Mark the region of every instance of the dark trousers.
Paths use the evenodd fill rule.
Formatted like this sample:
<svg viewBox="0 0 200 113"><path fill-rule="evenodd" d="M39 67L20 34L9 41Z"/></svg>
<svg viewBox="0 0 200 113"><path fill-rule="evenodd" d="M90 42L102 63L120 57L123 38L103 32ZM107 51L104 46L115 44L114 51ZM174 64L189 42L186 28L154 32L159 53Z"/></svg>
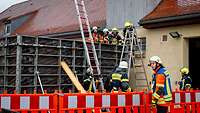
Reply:
<svg viewBox="0 0 200 113"><path fill-rule="evenodd" d="M157 113L167 113L168 111L168 107L161 106L157 105Z"/></svg>
<svg viewBox="0 0 200 113"><path fill-rule="evenodd" d="M114 89L116 91L118 91L121 85L121 82L118 80L112 80L111 86L113 90Z"/></svg>

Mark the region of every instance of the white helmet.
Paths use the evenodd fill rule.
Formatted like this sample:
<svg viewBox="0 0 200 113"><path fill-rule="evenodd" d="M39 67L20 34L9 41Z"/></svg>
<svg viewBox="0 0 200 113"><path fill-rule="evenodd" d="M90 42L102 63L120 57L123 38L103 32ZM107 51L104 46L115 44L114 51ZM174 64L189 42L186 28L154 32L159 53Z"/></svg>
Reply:
<svg viewBox="0 0 200 113"><path fill-rule="evenodd" d="M96 30L97 30L97 26L95 26L91 29Z"/></svg>
<svg viewBox="0 0 200 113"><path fill-rule="evenodd" d="M128 63L125 61L121 61L119 65L119 68L128 68Z"/></svg>
<svg viewBox="0 0 200 113"><path fill-rule="evenodd" d="M103 30L104 33L108 32L108 30L109 29L105 28Z"/></svg>
<svg viewBox="0 0 200 113"><path fill-rule="evenodd" d="M162 64L162 63L161 59L157 56L152 56L150 59L150 61L152 61L156 62L160 64Z"/></svg>
<svg viewBox="0 0 200 113"><path fill-rule="evenodd" d="M92 74L92 68L88 68L86 72L86 73L91 74Z"/></svg>

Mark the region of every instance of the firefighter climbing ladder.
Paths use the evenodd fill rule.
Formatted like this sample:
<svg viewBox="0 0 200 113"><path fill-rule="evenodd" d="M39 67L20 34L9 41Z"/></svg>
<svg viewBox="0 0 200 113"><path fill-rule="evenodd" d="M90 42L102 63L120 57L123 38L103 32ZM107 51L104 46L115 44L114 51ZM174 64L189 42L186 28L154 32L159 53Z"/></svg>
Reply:
<svg viewBox="0 0 200 113"><path fill-rule="evenodd" d="M92 83L94 89L94 93L96 90L96 88L94 80L94 76L95 74L93 73L97 72L97 76L100 78L98 78L100 83L101 89L102 90L104 90L103 79L101 75L100 68L99 69L99 64L96 52L94 43L90 28L88 17L84 3L84 1L82 0L74 0L76 8L78 18L80 27L81 35L82 35L82 39L83 43L86 56L88 65L90 66L88 67L92 70L93 74ZM90 43L86 43L86 35L87 31L89 33L89 37Z"/></svg>
<svg viewBox="0 0 200 113"><path fill-rule="evenodd" d="M143 58L143 54L141 46L140 39L138 39L136 29L137 28L133 27L133 30L127 30L127 31L124 38L124 42L120 59L120 63L122 60L126 60L128 63L128 76L130 79L131 62L133 65L135 77L134 79L135 81L134 87L139 88L149 88L147 77L146 71L144 65ZM136 83L142 83L140 82L145 81L146 83L146 85L140 85Z"/></svg>

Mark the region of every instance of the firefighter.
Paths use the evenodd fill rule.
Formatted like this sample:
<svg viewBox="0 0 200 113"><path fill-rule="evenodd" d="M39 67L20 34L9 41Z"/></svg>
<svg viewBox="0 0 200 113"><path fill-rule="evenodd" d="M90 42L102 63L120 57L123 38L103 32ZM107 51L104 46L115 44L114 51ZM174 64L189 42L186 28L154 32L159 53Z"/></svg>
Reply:
<svg viewBox="0 0 200 113"><path fill-rule="evenodd" d="M190 90L192 84L192 80L189 73L189 69L185 67L181 68L180 70L182 77L181 81L179 82L180 88L180 90Z"/></svg>
<svg viewBox="0 0 200 113"><path fill-rule="evenodd" d="M112 31L113 38L112 43L112 44L117 45L115 44L122 45L122 39L120 35L119 34L119 30L117 28L113 28Z"/></svg>
<svg viewBox="0 0 200 113"><path fill-rule="evenodd" d="M92 32L93 41L96 42L98 42L99 38L98 37L98 30L97 26L95 26L93 27L91 32Z"/></svg>
<svg viewBox="0 0 200 113"><path fill-rule="evenodd" d="M104 43L104 33L102 28L99 28L97 32L98 32L98 40L99 38L98 42L100 43Z"/></svg>
<svg viewBox="0 0 200 113"><path fill-rule="evenodd" d="M168 72L163 65L161 59L157 56L152 56L149 61L149 65L152 69L153 70L152 81L152 87L153 91L152 98L152 107L156 107L157 109L157 113L167 113L168 111L168 107L170 103L172 100L172 92L171 87L170 76Z"/></svg>
<svg viewBox="0 0 200 113"><path fill-rule="evenodd" d="M108 41L109 39L108 38L109 30L106 28L104 28L103 31L103 40L105 41L102 41L106 44L110 43Z"/></svg>
<svg viewBox="0 0 200 113"><path fill-rule="evenodd" d="M108 30L108 43L111 44L112 44L113 37L112 30Z"/></svg>
<svg viewBox="0 0 200 113"><path fill-rule="evenodd" d="M117 67L113 73L112 73L110 82L111 84L111 88L114 92L118 92L120 88L121 84L121 76L122 76L120 72L121 72L121 68Z"/></svg>
<svg viewBox="0 0 200 113"><path fill-rule="evenodd" d="M83 81L83 86L86 91L92 90L89 88L91 88L92 76L93 76L91 68L88 68L86 72L85 77Z"/></svg>
<svg viewBox="0 0 200 113"><path fill-rule="evenodd" d="M130 84L129 86L128 72L128 63L125 61L121 61L119 65L119 68L121 68L121 72L120 72L122 76L121 77L121 88L122 92L124 92L131 91Z"/></svg>
<svg viewBox="0 0 200 113"><path fill-rule="evenodd" d="M134 27L132 23L128 21L126 21L124 25L123 34L124 37L128 36L126 37L129 38L128 32L129 33L133 31L133 27Z"/></svg>

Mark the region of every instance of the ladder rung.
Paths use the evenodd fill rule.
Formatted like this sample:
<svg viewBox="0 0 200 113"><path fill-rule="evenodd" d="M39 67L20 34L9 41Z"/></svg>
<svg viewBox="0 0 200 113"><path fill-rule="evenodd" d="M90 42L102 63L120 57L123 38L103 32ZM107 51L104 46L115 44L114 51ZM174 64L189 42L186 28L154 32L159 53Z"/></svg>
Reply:
<svg viewBox="0 0 200 113"><path fill-rule="evenodd" d="M80 10L78 11L82 14L83 14L87 13L83 11L84 10Z"/></svg>
<svg viewBox="0 0 200 113"><path fill-rule="evenodd" d="M82 6L83 8L83 4L79 3L77 3L78 6Z"/></svg>
<svg viewBox="0 0 200 113"><path fill-rule="evenodd" d="M136 78L135 80L147 80L145 79L139 78L141 79L137 78L139 79Z"/></svg>
<svg viewBox="0 0 200 113"><path fill-rule="evenodd" d="M134 64L135 67L142 67L142 64Z"/></svg>
<svg viewBox="0 0 200 113"><path fill-rule="evenodd" d="M83 28L83 32L86 33L89 31L85 29L84 30Z"/></svg>
<svg viewBox="0 0 200 113"><path fill-rule="evenodd" d="M82 23L82 25L87 27L88 25L84 23Z"/></svg>
<svg viewBox="0 0 200 113"><path fill-rule="evenodd" d="M146 85L136 85L136 87L149 87Z"/></svg>
<svg viewBox="0 0 200 113"><path fill-rule="evenodd" d="M139 51L134 51L134 54L141 54L141 52Z"/></svg>
<svg viewBox="0 0 200 113"><path fill-rule="evenodd" d="M134 73L146 73L144 71L142 72L143 71L139 71Z"/></svg>
<svg viewBox="0 0 200 113"><path fill-rule="evenodd" d="M84 33L85 32L88 32L88 29L87 28L83 28Z"/></svg>
<svg viewBox="0 0 200 113"><path fill-rule="evenodd" d="M86 17L79 17L82 19L86 19Z"/></svg>

